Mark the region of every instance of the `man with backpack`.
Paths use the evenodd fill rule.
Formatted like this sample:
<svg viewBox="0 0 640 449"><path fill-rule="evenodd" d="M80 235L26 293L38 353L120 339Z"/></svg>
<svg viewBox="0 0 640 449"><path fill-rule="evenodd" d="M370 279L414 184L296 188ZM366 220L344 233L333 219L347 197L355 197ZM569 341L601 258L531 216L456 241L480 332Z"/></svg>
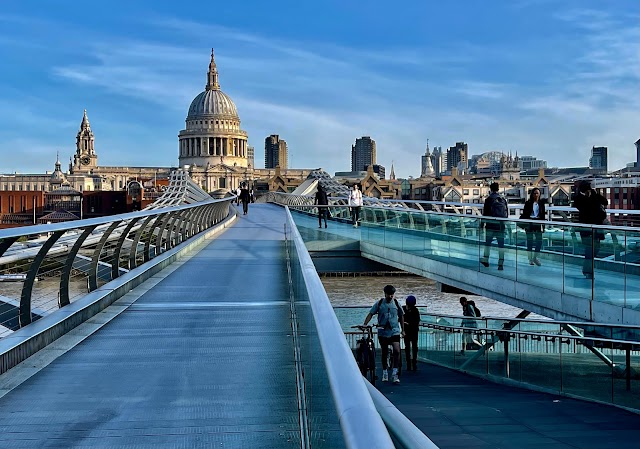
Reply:
<svg viewBox="0 0 640 449"><path fill-rule="evenodd" d="M483 220L482 223L485 229L485 241L484 256L480 259L480 263L485 267L489 267L490 248L494 238L497 241L499 250L498 268L501 272L504 268L504 244L505 222L500 220ZM495 182L490 185L491 192L485 201L483 209L483 216L498 218L508 218L508 204L506 199L498 193L499 189L499 183Z"/></svg>
<svg viewBox="0 0 640 449"><path fill-rule="evenodd" d="M366 318L363 325L366 326L374 315L378 315L378 339L380 344L381 350L383 374L382 381L385 382L389 380L387 363L388 353L388 346L391 344L393 348L393 358L392 379L394 383L400 383L398 372L398 368L401 362L400 349L400 338L404 336L404 318L402 309L394 298L396 289L391 285L386 285L383 290L386 297L374 303Z"/></svg>

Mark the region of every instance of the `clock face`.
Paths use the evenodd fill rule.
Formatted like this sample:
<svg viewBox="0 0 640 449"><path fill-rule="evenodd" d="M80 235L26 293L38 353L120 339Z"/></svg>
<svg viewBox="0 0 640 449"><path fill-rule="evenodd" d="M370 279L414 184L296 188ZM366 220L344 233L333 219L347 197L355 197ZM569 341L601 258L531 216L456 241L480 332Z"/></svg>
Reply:
<svg viewBox="0 0 640 449"><path fill-rule="evenodd" d="M91 161L90 157L86 156L85 156L81 158L81 163L84 165L89 165Z"/></svg>

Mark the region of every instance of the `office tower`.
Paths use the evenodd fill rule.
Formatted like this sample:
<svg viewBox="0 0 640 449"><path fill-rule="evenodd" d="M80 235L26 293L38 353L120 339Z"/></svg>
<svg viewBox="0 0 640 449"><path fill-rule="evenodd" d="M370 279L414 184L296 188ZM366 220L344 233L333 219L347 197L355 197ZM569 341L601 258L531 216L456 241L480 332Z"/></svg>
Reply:
<svg viewBox="0 0 640 449"><path fill-rule="evenodd" d="M376 164L376 142L369 136L364 136L361 138L355 140L355 145L352 145L351 158L351 171L366 171L368 166Z"/></svg>
<svg viewBox="0 0 640 449"><path fill-rule="evenodd" d="M271 135L265 139L265 168L274 168L279 166L282 170L287 168L288 151L286 141L279 138L279 135Z"/></svg>
<svg viewBox="0 0 640 449"><path fill-rule="evenodd" d="M384 166L377 164L373 164L373 172L378 175L378 178L382 180L383 179L385 179L386 172L386 168Z"/></svg>
<svg viewBox="0 0 640 449"><path fill-rule="evenodd" d="M464 169L468 168L467 164L468 162L468 144L461 142L457 142L455 146L449 148L447 152L447 171L451 172L453 168Z"/></svg>
<svg viewBox="0 0 640 449"><path fill-rule="evenodd" d="M247 149L247 161L248 167L255 168L255 150L253 146L248 146Z"/></svg>
<svg viewBox="0 0 640 449"><path fill-rule="evenodd" d="M442 175L442 172L446 171L446 153L443 153L442 148L437 146L433 148L432 157L432 163L435 174L438 177Z"/></svg>
<svg viewBox="0 0 640 449"><path fill-rule="evenodd" d="M596 147L592 147L591 156L589 160L589 167L596 170L602 170L606 172L608 169L608 159L607 155L608 151L607 147Z"/></svg>

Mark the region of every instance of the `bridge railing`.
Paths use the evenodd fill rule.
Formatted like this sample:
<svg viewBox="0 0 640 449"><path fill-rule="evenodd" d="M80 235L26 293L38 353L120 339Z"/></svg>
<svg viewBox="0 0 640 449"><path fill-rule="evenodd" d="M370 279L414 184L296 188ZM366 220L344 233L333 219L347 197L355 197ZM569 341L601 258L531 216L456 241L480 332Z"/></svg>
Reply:
<svg viewBox="0 0 640 449"><path fill-rule="evenodd" d="M380 204L361 207L361 228L356 237L364 244L390 249L455 266L484 273L599 303L607 303L633 310L640 310L640 228L627 226L589 225L566 222L487 218L477 215L415 210L405 207L386 207ZM292 208L307 214L313 209L309 197L297 197L280 193L272 198L279 203L293 203ZM331 213L339 220L348 220L349 207L340 205L331 205ZM503 269L498 271L500 252L504 258ZM498 247L502 240L505 244L501 251ZM588 318L588 311L579 315ZM490 257L485 259L487 249Z"/></svg>
<svg viewBox="0 0 640 449"><path fill-rule="evenodd" d="M420 359L496 381L539 390L608 403L640 411L640 328L632 326L616 326L598 323L556 322L558 321L484 317L479 320L461 316L428 314L422 307L422 325L419 335L418 346ZM369 307L336 307L335 312L346 334L351 325L361 322ZM618 335L626 338L607 338L606 335Z"/></svg>
<svg viewBox="0 0 640 449"><path fill-rule="evenodd" d="M303 368L307 418L312 432L322 430L316 427L322 424L320 419L314 419L316 414L320 414L324 411L316 409L316 404L321 408L324 401L320 399L316 400L316 395L326 398L327 388L330 390L347 448L393 448L394 444L380 416L377 411L354 359L353 355L346 342L339 324L303 241L287 208L287 242L290 259L290 272L297 325L302 336L300 349Z"/></svg>
<svg viewBox="0 0 640 449"><path fill-rule="evenodd" d="M115 279L171 249L224 219L229 215L230 198L219 200L209 199L198 203L166 207L119 215L60 223L0 230L0 337L5 336L58 309L64 307Z"/></svg>

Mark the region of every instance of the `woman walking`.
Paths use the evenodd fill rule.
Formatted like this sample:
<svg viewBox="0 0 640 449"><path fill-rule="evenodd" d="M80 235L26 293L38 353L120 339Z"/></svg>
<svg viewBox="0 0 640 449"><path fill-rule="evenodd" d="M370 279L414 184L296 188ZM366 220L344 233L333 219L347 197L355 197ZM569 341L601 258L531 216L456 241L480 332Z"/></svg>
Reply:
<svg viewBox="0 0 640 449"><path fill-rule="evenodd" d="M362 193L359 189L357 184L354 184L350 192L349 201L349 205L351 208L353 224L353 227L358 227L359 215L360 209L363 204Z"/></svg>
<svg viewBox="0 0 640 449"><path fill-rule="evenodd" d="M526 235L528 256L530 265L534 265L541 266L541 262L538 258L542 244L542 234L545 227L541 224L527 223L525 227ZM545 210L546 200L541 198L541 194L540 189L535 188L531 190L529 199L525 202L523 212L519 218L533 220L545 220Z"/></svg>

